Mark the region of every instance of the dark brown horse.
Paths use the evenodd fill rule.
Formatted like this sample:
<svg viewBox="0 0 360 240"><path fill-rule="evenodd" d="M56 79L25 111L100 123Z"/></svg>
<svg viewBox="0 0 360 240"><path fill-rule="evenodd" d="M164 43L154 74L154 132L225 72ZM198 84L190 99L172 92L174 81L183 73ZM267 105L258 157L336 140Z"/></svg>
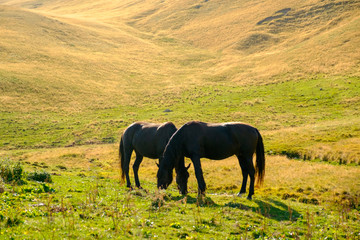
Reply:
<svg viewBox="0 0 360 240"><path fill-rule="evenodd" d="M193 163L198 184L199 194L204 194L206 187L201 166L200 158L206 158L214 160L221 160L229 157L233 155L237 156L242 171L243 179L242 186L239 195L245 193L248 176L250 176L250 185L248 199L251 199L254 192L254 188L255 174L257 174L259 184L263 181L265 170L265 165L264 148L262 138L259 132L255 127L240 123L209 124L201 122L193 121L185 124L172 136L164 152L164 157L161 163L157 174L158 182L158 187L166 189L172 180L173 169L176 169L177 176L176 180L179 188L182 193L187 193L187 182L189 175L187 169L184 164L184 157L190 158ZM254 168L253 161L253 155L256 151L256 168Z"/></svg>
<svg viewBox="0 0 360 240"><path fill-rule="evenodd" d="M131 156L134 150L136 154L136 158L133 167L134 174L136 187L140 188L140 183L138 175L138 170L144 156L145 157L153 159L158 159L161 164L161 159L166 145L171 137L176 131L177 129L173 123L169 122L162 124L158 124L142 122L135 122L128 127L124 132L121 138L119 149L120 166L122 173L122 180L126 177L127 187L131 188L131 184L129 176L129 167Z"/></svg>

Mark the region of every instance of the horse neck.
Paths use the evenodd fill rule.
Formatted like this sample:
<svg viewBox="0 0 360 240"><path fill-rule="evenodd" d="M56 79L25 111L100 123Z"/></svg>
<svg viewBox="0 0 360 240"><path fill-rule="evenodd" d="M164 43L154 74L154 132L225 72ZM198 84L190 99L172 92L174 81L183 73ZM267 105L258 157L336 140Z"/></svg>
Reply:
<svg viewBox="0 0 360 240"><path fill-rule="evenodd" d="M172 169L174 168L179 169L180 166L181 168L181 162L184 166L184 162L183 160L181 161L183 158L183 152L182 148L183 138L181 131L177 131L172 137L166 147L164 154L164 163L168 168Z"/></svg>

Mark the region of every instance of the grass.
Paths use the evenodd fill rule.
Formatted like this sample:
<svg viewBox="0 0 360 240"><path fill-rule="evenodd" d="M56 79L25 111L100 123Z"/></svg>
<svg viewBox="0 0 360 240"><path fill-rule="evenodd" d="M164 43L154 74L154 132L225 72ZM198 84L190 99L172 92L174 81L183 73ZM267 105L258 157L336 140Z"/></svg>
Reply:
<svg viewBox="0 0 360 240"><path fill-rule="evenodd" d="M359 151L356 146L359 140L359 133L357 113L359 109L358 92L360 91L357 77L336 77L330 78L318 77L316 78L299 80L256 86L229 86L225 84L213 84L205 86L201 86L171 94L152 95L148 94L141 95L141 104L88 111L77 113L39 112L35 111L27 114L12 112L2 113L2 123L0 145L3 149L36 148L42 148L94 144L114 143L118 142L120 134L129 124L140 119L156 122L173 121L179 127L188 120L199 120L213 122L242 121L257 127L265 138L266 151L272 154L284 154L290 157L306 159L317 159L344 164L359 164ZM173 111L169 113L163 112L167 108Z"/></svg>
<svg viewBox="0 0 360 240"><path fill-rule="evenodd" d="M219 238L228 239L269 237L282 238L345 238L359 235L360 231L357 221L359 221L358 194L359 184L349 188L347 181L355 181L359 169L354 167L341 167L317 163L297 162L296 167L307 171L292 171L294 162L283 157L268 157L266 186L256 189L255 199L251 201L236 196L239 186L238 182L240 178L239 167L231 167L238 162L231 158L224 162L216 161L219 171L212 171L214 164L203 160L206 181L212 180L207 196L201 203L196 197L194 173L191 173L190 186L191 190L187 198L180 196L173 185L165 192L155 190L154 174L149 171L156 166L152 161L145 159L140 176L145 190L127 191L124 186L119 184L118 175L111 173L104 175L102 168L95 165L78 169L74 167L64 170L52 172L53 183L46 183L46 189L54 189L46 193L42 183L29 182L25 185L6 185L7 191L1 195L1 236L8 238L114 238L189 238L194 239ZM302 184L302 177L313 184L307 186ZM215 181L217 178L224 179L223 174L227 175L226 182ZM327 184L336 181L337 185L332 187ZM354 205L348 204L350 200L355 200ZM51 166L51 162L45 161L46 165ZM26 170L35 168L27 165ZM84 162L80 156L77 161ZM335 170L339 175L332 175ZM308 175L307 170L313 173ZM235 183L236 189L232 188ZM284 183L285 175L287 179Z"/></svg>

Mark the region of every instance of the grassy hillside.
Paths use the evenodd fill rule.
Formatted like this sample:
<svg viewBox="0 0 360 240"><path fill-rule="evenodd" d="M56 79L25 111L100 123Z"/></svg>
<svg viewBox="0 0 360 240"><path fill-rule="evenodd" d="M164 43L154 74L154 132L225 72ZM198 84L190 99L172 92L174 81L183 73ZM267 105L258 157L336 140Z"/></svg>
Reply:
<svg viewBox="0 0 360 240"><path fill-rule="evenodd" d="M300 4L296 1L279 2L249 1L173 1L167 4L160 1L61 1L1 1L0 2L1 35L0 92L1 128L0 149L35 148L116 142L121 131L133 121L144 120L159 122L173 120L178 126L192 119L214 122L231 121L243 121L258 127L266 138L266 152L307 159L319 159L344 163L359 163L359 127L359 50L359 1L305 1ZM163 113L169 107L173 112Z"/></svg>
<svg viewBox="0 0 360 240"><path fill-rule="evenodd" d="M1 44L3 57L7 60L1 64L3 110L29 111L42 109L57 110L67 109L71 112L77 109L100 108L118 105L124 101L128 104L134 100L131 96L151 88L158 92L161 84L172 86L175 82L181 82L184 72L195 75L196 66L187 70L186 66L182 67L180 73L181 62L186 60L190 51L193 56L211 57L200 51L194 51L190 48L185 49L181 45L170 54L167 54L170 44L158 45L163 41L146 35L139 37L134 33L131 34L121 28L96 22L88 21L83 22L79 19L71 19L70 23L36 13L14 8L2 7L3 10L1 16L4 27Z"/></svg>
<svg viewBox="0 0 360 240"><path fill-rule="evenodd" d="M0 238L19 239L94 239L120 238L251 239L255 238L298 239L351 239L360 236L359 220L360 108L360 0L354 0L254 1L218 0L176 0L172 1L110 0L0 0ZM234 157L221 161L202 160L205 181L208 187L206 199L197 198L197 185L192 166L190 170L189 195L185 198L178 195L174 182L166 192L156 190L156 166L153 160L144 159L139 174L144 190L129 191L119 184L118 159L118 143L122 132L131 123L138 120L157 122L173 121L178 127L190 120L213 122L242 121L257 127L263 135L266 153L266 172L264 185L256 188L253 202L235 196L241 183L240 167ZM39 182L36 175L51 176L52 182ZM5 174L15 162L13 174ZM21 179L8 180L22 173Z"/></svg>

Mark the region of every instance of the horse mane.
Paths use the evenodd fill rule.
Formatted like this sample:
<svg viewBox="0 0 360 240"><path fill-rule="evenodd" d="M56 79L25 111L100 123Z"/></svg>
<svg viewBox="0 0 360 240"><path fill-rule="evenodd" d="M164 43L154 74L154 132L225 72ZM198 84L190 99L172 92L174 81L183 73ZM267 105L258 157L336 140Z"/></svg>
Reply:
<svg viewBox="0 0 360 240"><path fill-rule="evenodd" d="M182 148L183 137L182 128L180 128L180 129L176 131L170 139L168 143L165 148L163 156L163 161L164 167L167 169L171 169L175 168L177 169L182 166L179 166L180 163L179 160L182 156L183 155Z"/></svg>

